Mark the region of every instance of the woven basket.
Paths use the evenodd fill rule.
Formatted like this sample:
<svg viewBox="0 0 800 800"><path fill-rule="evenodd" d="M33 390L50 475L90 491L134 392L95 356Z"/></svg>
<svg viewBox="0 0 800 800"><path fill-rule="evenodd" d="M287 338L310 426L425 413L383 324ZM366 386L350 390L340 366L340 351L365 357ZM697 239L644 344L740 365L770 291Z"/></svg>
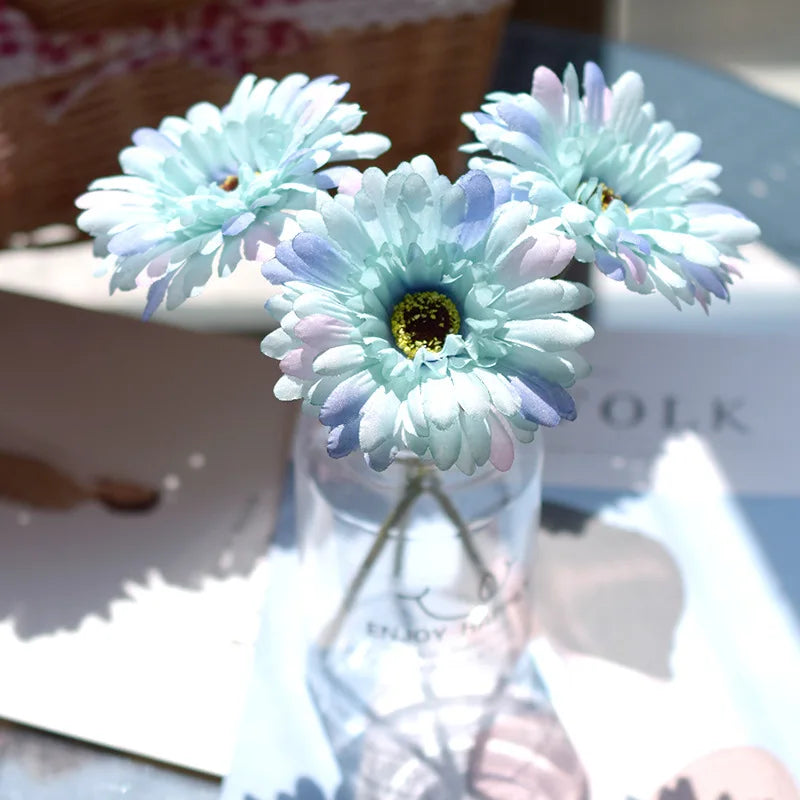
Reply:
<svg viewBox="0 0 800 800"><path fill-rule="evenodd" d="M0 245L11 233L32 230L44 224L75 221L74 199L96 177L118 173L117 153L130 142L130 133L139 126L156 125L164 116L184 113L188 106L203 99L221 105L229 98L237 77L171 60L133 73L107 79L69 106L55 124L46 121L47 99L67 91L81 75L74 73L0 90ZM462 112L478 107L489 80L509 6L500 5L485 13L405 25L391 29L342 30L313 38L309 45L289 55L266 57L254 65L256 74L278 78L296 70L313 76L332 72L353 85L346 99L358 102L368 113L361 129L388 134L394 147L377 163L385 169L424 151L432 155L442 171L454 177L465 164L456 147L468 138L459 118ZM30 0L16 3L42 30L89 30L101 27L139 24L158 9L158 17L164 15L164 0L141 0L128 18L123 15L132 3L109 3L105 0ZM172 10L186 9L188 0L171 0Z"/></svg>

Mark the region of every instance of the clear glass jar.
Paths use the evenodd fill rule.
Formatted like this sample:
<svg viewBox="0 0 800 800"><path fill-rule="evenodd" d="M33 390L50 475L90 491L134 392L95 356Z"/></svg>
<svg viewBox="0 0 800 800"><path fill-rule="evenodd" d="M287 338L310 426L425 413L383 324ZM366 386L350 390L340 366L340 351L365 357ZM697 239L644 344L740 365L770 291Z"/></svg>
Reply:
<svg viewBox="0 0 800 800"><path fill-rule="evenodd" d="M308 646L308 684L345 778L358 788L358 800L487 797L469 790L469 764L476 740L496 716L533 709L540 736L566 741L525 652L531 633L531 576L541 503L542 439L518 447L514 466L503 474L488 464L469 477L454 469L444 472L414 456L401 454L383 474L370 469L359 452L335 461L325 451L325 429L315 418L302 416L297 432L294 451L298 545L301 559L299 608ZM567 800L572 794L561 791L558 800Z"/></svg>

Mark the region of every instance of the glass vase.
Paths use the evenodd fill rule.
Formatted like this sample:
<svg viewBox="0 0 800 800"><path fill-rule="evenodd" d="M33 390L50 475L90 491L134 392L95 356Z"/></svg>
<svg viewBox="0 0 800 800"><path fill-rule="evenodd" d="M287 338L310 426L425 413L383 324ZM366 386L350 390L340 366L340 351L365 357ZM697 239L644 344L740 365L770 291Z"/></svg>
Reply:
<svg viewBox="0 0 800 800"><path fill-rule="evenodd" d="M541 504L542 439L519 447L513 468L503 473L486 464L469 477L454 469L444 472L412 454L401 453L384 473L372 471L358 452L334 461L325 452L326 431L315 418L302 416L295 440L296 519L301 563L300 613L307 641L307 683L347 786L357 800L459 800L463 798L582 798L583 782L575 755L549 703L527 649L532 629L531 579ZM487 792L506 772L516 776L509 786L517 785L527 764L505 762L502 771L489 755L499 730L502 737L521 737L517 755L536 749L529 763L539 765L523 794Z"/></svg>

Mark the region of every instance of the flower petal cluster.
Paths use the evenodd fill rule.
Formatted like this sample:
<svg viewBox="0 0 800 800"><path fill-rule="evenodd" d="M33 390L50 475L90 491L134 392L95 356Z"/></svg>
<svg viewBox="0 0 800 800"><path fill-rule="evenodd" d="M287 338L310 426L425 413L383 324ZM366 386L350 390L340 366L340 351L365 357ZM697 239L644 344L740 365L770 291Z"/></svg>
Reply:
<svg viewBox="0 0 800 800"><path fill-rule="evenodd" d="M241 80L228 105L221 109L207 102L190 107L185 118L166 117L157 129L141 128L133 134L134 145L120 152L123 175L96 180L76 202L83 210L78 219L79 227L96 237L95 253L104 256L106 268L112 270L110 289L130 290L140 286L150 287L145 314L146 318L165 300L169 309L200 292L213 273L226 277L241 261L256 259L260 243L277 244L289 215L298 209L314 208L321 190L335 187L346 174L344 167L321 169L331 162L379 156L390 144L386 137L373 133L351 134L364 117L359 105L340 102L349 87L329 75L310 81L306 75L294 74L278 81L248 75Z"/></svg>
<svg viewBox="0 0 800 800"><path fill-rule="evenodd" d="M568 65L562 81L550 70L540 66L534 73L531 94L492 93L481 111L461 117L479 140L462 148L473 153L488 150L492 157L474 157L469 166L512 181L513 196L524 196L536 206L535 219L556 219L559 230L576 242L575 259L596 265L602 272L640 294L658 290L678 307L698 301L705 309L713 296L727 300L739 246L758 237L758 227L733 209L713 202L719 190L714 181L721 169L718 165L697 159L702 140L690 132L677 132L668 121L656 121L653 104L645 102L643 80L636 72L627 72L609 89L597 64L586 63L581 97L576 69Z"/></svg>
<svg viewBox="0 0 800 800"><path fill-rule="evenodd" d="M565 388L589 371L586 363L573 349L592 338L592 328L568 312L583 306L593 297L585 286L553 279L572 259L575 243L553 232L552 223L531 223L532 205L524 201L506 201L501 184L495 186L485 173L472 170L454 184L438 173L430 157L420 156L387 174L374 167L365 170L360 191L351 196L341 193L321 203L318 210L297 212L301 233L277 246L274 259L263 266L265 276L285 289L266 304L281 326L263 340L262 351L279 360L283 374L274 390L281 400L301 399L329 430L328 453L339 458L360 448L372 468L383 471L402 450L433 460L443 471L455 465L467 475L489 460L497 469L509 469L514 457L514 440L530 442L539 425L552 426L575 416L575 404Z"/></svg>

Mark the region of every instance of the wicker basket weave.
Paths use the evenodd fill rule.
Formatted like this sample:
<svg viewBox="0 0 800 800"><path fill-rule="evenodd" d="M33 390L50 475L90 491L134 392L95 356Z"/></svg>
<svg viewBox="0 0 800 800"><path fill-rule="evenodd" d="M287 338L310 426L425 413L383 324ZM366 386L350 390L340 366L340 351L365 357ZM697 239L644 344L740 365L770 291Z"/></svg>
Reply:
<svg viewBox="0 0 800 800"><path fill-rule="evenodd" d="M0 89L0 245L13 232L28 231L45 224L75 220L74 199L94 177L119 173L117 155L137 126L156 125L167 114L183 114L189 105L204 99L220 105L229 99L236 77L174 60L103 81L69 106L56 123L46 121L46 100L69 89L81 75L73 73ZM453 175L464 166L456 147L468 137L459 119L461 113L477 107L486 88L509 7L502 4L483 14L440 19L388 29L342 30L316 37L296 53L261 58L254 66L257 75L279 77L297 70L313 76L332 72L353 85L347 99L358 102L368 113L361 129L386 133L394 146L377 164L387 169L423 151L432 155L443 172ZM131 3L109 3L105 0L28 1L14 3L43 30L91 29L102 25L140 24L158 6L163 17L164 0L141 0L127 19L120 19ZM172 0L170 8L183 10L190 4L185 0Z"/></svg>

